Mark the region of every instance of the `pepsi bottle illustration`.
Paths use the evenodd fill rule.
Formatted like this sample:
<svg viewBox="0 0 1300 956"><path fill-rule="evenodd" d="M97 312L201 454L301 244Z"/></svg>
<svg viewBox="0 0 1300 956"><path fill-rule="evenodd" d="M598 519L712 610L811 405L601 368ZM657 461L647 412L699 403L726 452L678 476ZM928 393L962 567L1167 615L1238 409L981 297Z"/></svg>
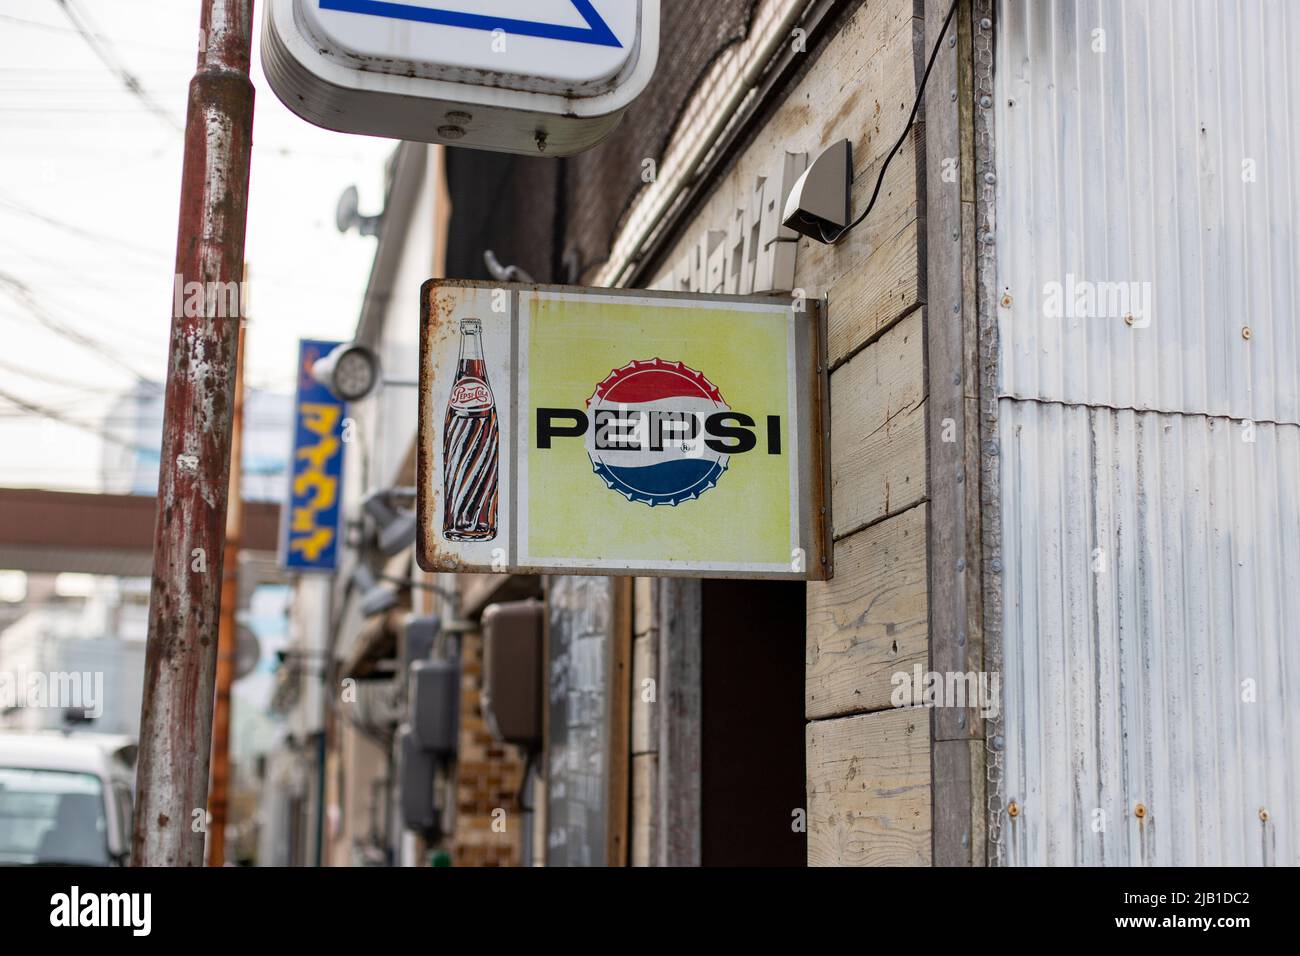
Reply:
<svg viewBox="0 0 1300 956"><path fill-rule="evenodd" d="M460 346L458 367L451 389L443 433L443 537L451 541L486 541L494 539L497 533L499 454L499 427L493 394L489 383L483 349L481 321L468 316L460 321Z"/></svg>

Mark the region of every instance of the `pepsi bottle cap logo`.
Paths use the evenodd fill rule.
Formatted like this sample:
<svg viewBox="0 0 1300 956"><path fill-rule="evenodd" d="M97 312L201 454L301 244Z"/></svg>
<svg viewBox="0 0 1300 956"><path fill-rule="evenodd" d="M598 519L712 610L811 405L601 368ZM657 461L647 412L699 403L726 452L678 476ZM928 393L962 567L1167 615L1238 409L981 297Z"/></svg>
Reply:
<svg viewBox="0 0 1300 956"><path fill-rule="evenodd" d="M714 486L728 466L729 454L712 449L704 440L704 424L709 415L731 410L716 387L700 372L681 363L655 358L633 361L611 372L597 387L587 402L591 425L584 438L594 471L610 488L630 500L650 505L675 505L697 498Z"/></svg>

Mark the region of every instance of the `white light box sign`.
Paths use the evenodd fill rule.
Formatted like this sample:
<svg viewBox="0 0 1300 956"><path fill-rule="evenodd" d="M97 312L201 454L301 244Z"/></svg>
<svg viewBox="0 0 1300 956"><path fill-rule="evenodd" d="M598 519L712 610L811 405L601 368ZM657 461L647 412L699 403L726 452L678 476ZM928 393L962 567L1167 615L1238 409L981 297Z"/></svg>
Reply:
<svg viewBox="0 0 1300 956"><path fill-rule="evenodd" d="M570 155L595 145L616 126L626 107L650 84L658 54L659 0L345 0L267 0L263 26L262 60L271 87L288 108L313 124L338 131L537 155Z"/></svg>

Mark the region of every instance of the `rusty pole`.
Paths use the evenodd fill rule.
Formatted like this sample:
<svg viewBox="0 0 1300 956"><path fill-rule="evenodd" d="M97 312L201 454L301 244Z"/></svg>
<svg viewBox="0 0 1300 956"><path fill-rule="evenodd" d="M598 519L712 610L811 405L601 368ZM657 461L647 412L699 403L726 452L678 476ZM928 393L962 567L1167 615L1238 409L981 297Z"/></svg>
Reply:
<svg viewBox="0 0 1300 956"><path fill-rule="evenodd" d="M253 0L203 0L197 70L189 89L175 275L188 305L191 289L202 289L205 309L174 309L171 327L155 532L154 560L137 774L137 797L132 840L132 862L139 866L202 866L203 858L233 402L238 319L223 308L242 276L253 115L254 92L250 78Z"/></svg>
<svg viewBox="0 0 1300 956"><path fill-rule="evenodd" d="M244 409L245 325L242 321L239 328L233 425L232 429L225 548L224 552L212 743L207 851L209 866L222 867L225 861L225 833L227 821L230 778L229 742L232 690L238 641L237 628L239 555L242 535L242 511L241 488ZM247 265L244 278L247 284Z"/></svg>

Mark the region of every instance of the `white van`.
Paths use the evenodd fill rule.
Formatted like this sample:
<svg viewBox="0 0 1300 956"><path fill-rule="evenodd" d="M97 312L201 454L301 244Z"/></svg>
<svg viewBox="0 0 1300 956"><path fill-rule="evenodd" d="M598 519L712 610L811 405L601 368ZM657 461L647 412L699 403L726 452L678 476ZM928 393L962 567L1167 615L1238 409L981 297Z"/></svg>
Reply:
<svg viewBox="0 0 1300 956"><path fill-rule="evenodd" d="M129 852L135 743L128 738L83 734L0 732L0 866L26 865L83 866L125 865Z"/></svg>

